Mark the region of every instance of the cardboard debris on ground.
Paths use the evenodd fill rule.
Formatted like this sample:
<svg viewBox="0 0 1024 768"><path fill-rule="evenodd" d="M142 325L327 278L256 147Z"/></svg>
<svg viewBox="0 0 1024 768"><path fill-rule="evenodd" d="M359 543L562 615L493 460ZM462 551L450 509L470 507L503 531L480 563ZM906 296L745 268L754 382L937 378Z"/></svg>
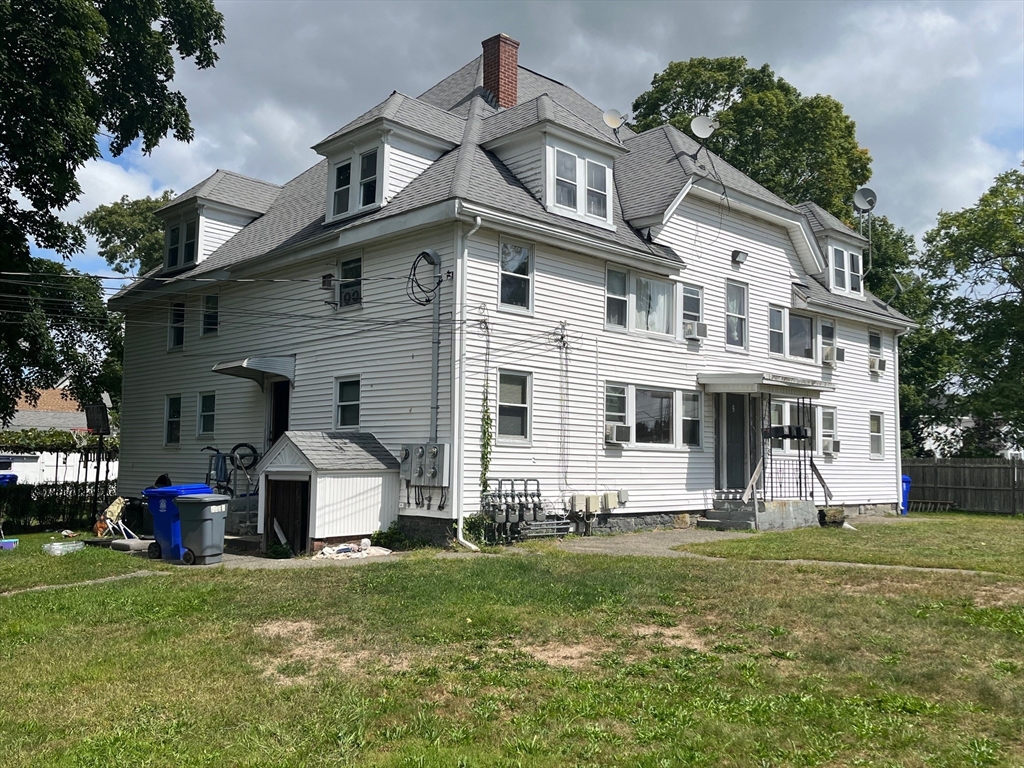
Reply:
<svg viewBox="0 0 1024 768"><path fill-rule="evenodd" d="M344 544L333 547L325 547L311 559L358 559L370 557L390 555L392 551L383 547L371 546L365 548L361 548L357 545Z"/></svg>

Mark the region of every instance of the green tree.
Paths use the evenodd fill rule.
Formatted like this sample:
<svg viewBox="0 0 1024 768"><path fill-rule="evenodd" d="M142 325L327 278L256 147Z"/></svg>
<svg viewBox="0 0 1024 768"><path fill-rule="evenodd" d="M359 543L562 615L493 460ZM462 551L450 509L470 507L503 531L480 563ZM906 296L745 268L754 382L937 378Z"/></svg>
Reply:
<svg viewBox="0 0 1024 768"><path fill-rule="evenodd" d="M146 197L130 200L126 194L117 202L99 206L82 217L78 222L99 242L99 253L114 270L122 274L138 273L143 274L161 265L164 245L164 229L162 221L155 215L156 211L171 201L174 195L173 191L168 190L158 197Z"/></svg>
<svg viewBox="0 0 1024 768"><path fill-rule="evenodd" d="M768 189L793 204L811 200L842 219L849 220L853 193L870 178L871 157L856 141L854 121L845 114L842 104L828 95L803 96L795 87L775 75L767 63L758 69L749 68L744 57L698 58L672 63L652 79L651 88L633 102L634 127L642 131L667 123L689 134L692 117L703 114L719 120L720 126L704 145Z"/></svg>
<svg viewBox="0 0 1024 768"><path fill-rule="evenodd" d="M957 212L939 212L936 226L925 235L921 267L935 285L934 294L939 316L956 339L958 349L955 387L946 405L948 421L971 415L977 435L965 434L963 450L973 454L993 453L993 430L999 430L1014 443L1024 443L1024 263L1024 172L1016 168L999 175L975 205Z"/></svg>
<svg viewBox="0 0 1024 768"><path fill-rule="evenodd" d="M175 53L203 70L216 63L215 45L224 41L223 17L208 0L0 0L0 272L33 272L43 267L30 253L30 242L66 257L83 248L84 234L78 225L62 221L57 214L82 194L76 175L86 162L101 156L97 137L105 134L111 155L118 156L138 139L142 150L148 154L168 132L181 141L190 141L193 133L183 94L169 88L175 72ZM68 344L76 331L71 325L41 320L50 316L25 280L4 280L3 293L20 308L0 323L0 424L10 423L18 397L60 375L61 355L52 355L41 334L46 326L59 335L55 346L88 348L92 341L84 331L80 343ZM80 281L61 279L47 289L51 294L66 285L68 307L82 299L73 287Z"/></svg>

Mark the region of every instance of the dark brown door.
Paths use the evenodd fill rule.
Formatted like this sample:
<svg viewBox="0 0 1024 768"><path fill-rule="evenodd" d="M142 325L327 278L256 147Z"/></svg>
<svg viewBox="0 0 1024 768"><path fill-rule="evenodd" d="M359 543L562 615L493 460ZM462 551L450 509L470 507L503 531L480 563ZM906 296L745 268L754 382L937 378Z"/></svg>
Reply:
<svg viewBox="0 0 1024 768"><path fill-rule="evenodd" d="M280 529L293 553L299 554L307 550L309 530L309 514L310 480L297 481L268 479L267 484L266 520L264 527L264 548L280 540L275 529L275 523Z"/></svg>
<svg viewBox="0 0 1024 768"><path fill-rule="evenodd" d="M269 439L271 444L277 441L288 429L290 404L290 382L285 380L271 382L271 421Z"/></svg>

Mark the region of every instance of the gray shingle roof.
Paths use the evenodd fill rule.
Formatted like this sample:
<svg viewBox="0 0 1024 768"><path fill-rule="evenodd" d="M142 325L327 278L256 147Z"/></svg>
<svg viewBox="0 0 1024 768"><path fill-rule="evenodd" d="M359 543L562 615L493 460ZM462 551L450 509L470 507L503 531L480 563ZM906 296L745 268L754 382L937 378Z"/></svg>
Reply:
<svg viewBox="0 0 1024 768"><path fill-rule="evenodd" d="M442 109L428 102L419 100L394 91L386 100L344 126L323 140L320 144L380 119L386 120L418 130L429 135L435 136L457 144L461 138L464 128L465 119Z"/></svg>
<svg viewBox="0 0 1024 768"><path fill-rule="evenodd" d="M534 99L486 117L483 122L480 141L484 143L545 121L566 127L591 139L612 145L617 149L622 145L559 103L545 92Z"/></svg>
<svg viewBox="0 0 1024 768"><path fill-rule="evenodd" d="M86 429L86 416L84 412L20 410L15 413L13 420L7 428L13 431L17 431L29 429L59 429L63 430Z"/></svg>
<svg viewBox="0 0 1024 768"><path fill-rule="evenodd" d="M175 198L159 210L163 210L184 200L194 197L202 198L215 202L219 202L261 214L270 209L283 188L278 185L249 177L229 171L219 169L209 177Z"/></svg>
<svg viewBox="0 0 1024 768"><path fill-rule="evenodd" d="M796 208L805 215L815 235L823 234L828 231L835 231L858 241L867 242L867 239L851 228L835 216L815 203L809 201L798 204Z"/></svg>
<svg viewBox="0 0 1024 768"><path fill-rule="evenodd" d="M363 471L372 472L398 470L400 466L398 460L371 433L310 431L288 431L284 434L318 471Z"/></svg>
<svg viewBox="0 0 1024 768"><path fill-rule="evenodd" d="M806 286L809 299L812 303L860 313L865 313L914 326L914 321L888 305L865 288L863 300L844 295L831 293L828 289L823 278L813 277L800 284Z"/></svg>

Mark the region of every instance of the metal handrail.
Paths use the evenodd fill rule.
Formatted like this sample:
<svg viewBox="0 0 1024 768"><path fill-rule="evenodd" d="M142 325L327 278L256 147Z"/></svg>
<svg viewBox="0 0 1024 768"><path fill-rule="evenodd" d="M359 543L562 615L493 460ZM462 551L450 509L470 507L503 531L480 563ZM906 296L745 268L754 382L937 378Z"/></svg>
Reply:
<svg viewBox="0 0 1024 768"><path fill-rule="evenodd" d="M810 460L810 465L814 475L821 485L824 491L826 504L832 499L833 495L829 487L817 467L812 457Z"/></svg>

